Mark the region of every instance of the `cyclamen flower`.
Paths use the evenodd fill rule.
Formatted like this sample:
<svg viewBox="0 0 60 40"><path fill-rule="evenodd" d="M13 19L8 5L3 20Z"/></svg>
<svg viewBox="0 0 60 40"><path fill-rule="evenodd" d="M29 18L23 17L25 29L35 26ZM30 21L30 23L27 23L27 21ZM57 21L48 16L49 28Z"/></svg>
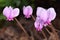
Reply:
<svg viewBox="0 0 60 40"><path fill-rule="evenodd" d="M41 21L39 17L36 17L36 20L34 24L35 28L39 31L42 30L44 22L42 20Z"/></svg>
<svg viewBox="0 0 60 40"><path fill-rule="evenodd" d="M31 6L27 6L25 7L24 5L23 9L23 13L26 18L30 18L32 14L33 10Z"/></svg>
<svg viewBox="0 0 60 40"><path fill-rule="evenodd" d="M40 29L41 31L44 25L45 27L50 24L52 20L54 20L56 16L56 12L55 12L54 8L45 9L41 7L38 7L37 10L37 14L36 12L37 17L35 23L34 22L35 28L39 31Z"/></svg>
<svg viewBox="0 0 60 40"><path fill-rule="evenodd" d="M19 15L19 9L18 8L14 8L14 10L11 6L7 7L9 6L6 6L3 11L3 15L6 16L7 20L11 21L12 20Z"/></svg>

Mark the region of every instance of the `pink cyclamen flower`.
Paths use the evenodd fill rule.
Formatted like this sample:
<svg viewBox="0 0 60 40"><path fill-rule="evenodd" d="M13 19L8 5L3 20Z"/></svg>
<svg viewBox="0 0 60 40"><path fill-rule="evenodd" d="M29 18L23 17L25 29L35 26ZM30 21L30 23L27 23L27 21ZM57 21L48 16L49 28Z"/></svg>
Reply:
<svg viewBox="0 0 60 40"><path fill-rule="evenodd" d="M35 21L34 25L37 31L38 29L38 31L42 30L44 22L42 20L41 21L39 17L36 17L36 21Z"/></svg>
<svg viewBox="0 0 60 40"><path fill-rule="evenodd" d="M41 7L38 7L37 10L36 14L37 16L36 20L34 24L36 29L38 30L42 30L43 26L48 26L46 25L50 24L51 21L55 19L56 15L56 13L54 9L54 8L45 9Z"/></svg>
<svg viewBox="0 0 60 40"><path fill-rule="evenodd" d="M33 10L31 6L27 6L25 7L24 5L23 10L23 14L24 14L26 18L30 18L32 14Z"/></svg>
<svg viewBox="0 0 60 40"><path fill-rule="evenodd" d="M18 8L14 8L14 10L11 6L7 7L9 6L6 6L3 11L3 15L6 16L7 20L11 21L12 20L19 15L19 9Z"/></svg>

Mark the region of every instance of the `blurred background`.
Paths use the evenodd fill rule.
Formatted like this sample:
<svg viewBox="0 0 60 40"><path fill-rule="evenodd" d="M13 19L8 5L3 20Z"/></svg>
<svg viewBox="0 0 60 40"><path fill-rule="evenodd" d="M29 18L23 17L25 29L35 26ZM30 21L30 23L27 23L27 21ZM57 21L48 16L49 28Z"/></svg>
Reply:
<svg viewBox="0 0 60 40"><path fill-rule="evenodd" d="M2 12L3 12L3 10L6 6L11 6L15 8L18 7L20 9L20 15L17 18L25 28L28 31L29 35L31 32L29 32L30 30L28 28L31 28L32 30L35 30L33 29L34 27L32 27L32 24L35 22L31 18L27 20L24 18L24 16L23 16L23 10L22 10L23 9L23 6L28 6L29 5L32 6L32 8L33 8L34 12L33 13L34 16L36 17L36 9L37 7L42 7L48 9L48 8L53 7L55 10L57 15L55 20L52 22L55 28L58 30L60 30L60 0L0 0L0 29L4 28L4 27L13 26L14 28L17 27L18 24L15 21L12 21L10 22L6 20L5 16L4 17ZM12 28L7 28L12 31L13 30ZM27 25L27 24L29 24ZM15 31L17 33L17 32ZM59 32L60 33L60 31ZM23 35L24 33L22 35ZM37 35L36 36L37 37ZM40 39L40 38L38 37ZM17 29L17 28L16 28ZM12 30L11 30L12 29ZM20 30L19 30L20 31ZM33 31L34 32L34 31ZM20 32L21 33L21 32ZM15 34L15 33L14 33ZM39 34L39 33L38 33ZM59 34L60 35L60 34ZM25 35L24 35L25 36Z"/></svg>

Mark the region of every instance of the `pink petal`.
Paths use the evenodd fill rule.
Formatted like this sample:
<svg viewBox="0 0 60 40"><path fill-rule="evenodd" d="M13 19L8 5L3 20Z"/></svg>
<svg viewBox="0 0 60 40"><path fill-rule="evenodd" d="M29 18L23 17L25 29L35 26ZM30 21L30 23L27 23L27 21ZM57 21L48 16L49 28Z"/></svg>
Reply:
<svg viewBox="0 0 60 40"><path fill-rule="evenodd" d="M49 18L48 20L50 21L54 20L56 16L56 12L55 12L54 8L49 8L47 11L47 12L49 15L48 14Z"/></svg>
<svg viewBox="0 0 60 40"><path fill-rule="evenodd" d="M36 20L34 24L35 28L39 31L41 31L43 27L44 23L45 22L41 21L42 20L38 17L36 17Z"/></svg>
<svg viewBox="0 0 60 40"><path fill-rule="evenodd" d="M35 28L39 31L41 31L43 27L43 24L38 22L35 22L34 24Z"/></svg>
<svg viewBox="0 0 60 40"><path fill-rule="evenodd" d="M5 7L3 11L3 15L7 17L11 16L10 15L10 11L8 7Z"/></svg>
<svg viewBox="0 0 60 40"><path fill-rule="evenodd" d="M29 10L29 15L32 15L33 10L31 6L27 6L28 12Z"/></svg>
<svg viewBox="0 0 60 40"><path fill-rule="evenodd" d="M38 28L40 27L38 22L35 22L34 25L37 30L41 30Z"/></svg>
<svg viewBox="0 0 60 40"><path fill-rule="evenodd" d="M13 10L14 9L10 6L9 5L10 15L11 13Z"/></svg>
<svg viewBox="0 0 60 40"><path fill-rule="evenodd" d="M47 23L45 23L44 26L45 27L49 24Z"/></svg>
<svg viewBox="0 0 60 40"><path fill-rule="evenodd" d="M38 17L36 17L36 21L35 21L34 25L37 30L39 30L40 25L40 21Z"/></svg>
<svg viewBox="0 0 60 40"><path fill-rule="evenodd" d="M39 28L41 32L43 27L43 26L44 25L40 23L40 27Z"/></svg>
<svg viewBox="0 0 60 40"><path fill-rule="evenodd" d="M11 17L13 18L18 16L19 14L19 10L20 9L16 8L12 10L14 11L11 12Z"/></svg>
<svg viewBox="0 0 60 40"><path fill-rule="evenodd" d="M27 6L26 8L24 5L23 9L23 13L26 17L32 15L33 10L31 6Z"/></svg>
<svg viewBox="0 0 60 40"><path fill-rule="evenodd" d="M47 10L41 7L38 7L37 10L36 15L40 17L43 21L47 21L48 16L47 11Z"/></svg>
<svg viewBox="0 0 60 40"><path fill-rule="evenodd" d="M9 18L10 20L14 18L12 16L13 12L12 14L13 8L10 6L9 5L10 14L8 18L8 20Z"/></svg>
<svg viewBox="0 0 60 40"><path fill-rule="evenodd" d="M23 9L23 13L24 15L28 15L28 11L27 7L24 6Z"/></svg>
<svg viewBox="0 0 60 40"><path fill-rule="evenodd" d="M15 20L12 18L7 18L8 21Z"/></svg>

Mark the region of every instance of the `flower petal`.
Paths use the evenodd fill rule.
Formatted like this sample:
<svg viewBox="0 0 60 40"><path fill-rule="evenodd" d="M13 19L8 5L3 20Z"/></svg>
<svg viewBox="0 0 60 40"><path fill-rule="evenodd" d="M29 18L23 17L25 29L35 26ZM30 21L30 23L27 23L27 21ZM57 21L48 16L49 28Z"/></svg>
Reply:
<svg viewBox="0 0 60 40"><path fill-rule="evenodd" d="M6 6L3 11L3 15L7 17L11 16L10 15L10 11L8 7Z"/></svg>
<svg viewBox="0 0 60 40"><path fill-rule="evenodd" d="M47 11L47 12L49 15L48 14L49 18L48 20L50 21L54 20L56 16L56 12L55 12L54 8L49 8Z"/></svg>
<svg viewBox="0 0 60 40"><path fill-rule="evenodd" d="M31 6L27 6L26 8L24 5L23 9L23 13L26 17L32 15L33 10Z"/></svg>
<svg viewBox="0 0 60 40"><path fill-rule="evenodd" d="M35 22L34 25L37 30L41 30L39 29L40 25L39 22Z"/></svg>
<svg viewBox="0 0 60 40"><path fill-rule="evenodd" d="M40 28L39 26L40 32L42 30L43 26L42 22L41 24L40 22Z"/></svg>
<svg viewBox="0 0 60 40"><path fill-rule="evenodd" d="M37 10L36 15L40 17L43 21L47 21L48 15L47 14L47 10L41 7L38 7Z"/></svg>
<svg viewBox="0 0 60 40"><path fill-rule="evenodd" d="M34 24L35 28L39 31L41 31L43 27L43 24L38 22L35 22Z"/></svg>
<svg viewBox="0 0 60 40"><path fill-rule="evenodd" d="M10 15L11 13L13 10L14 9L10 6L9 5Z"/></svg>
<svg viewBox="0 0 60 40"><path fill-rule="evenodd" d="M12 16L13 18L18 16L19 14L19 10L20 9L17 8L13 9L13 10L11 14L11 18Z"/></svg>
<svg viewBox="0 0 60 40"><path fill-rule="evenodd" d="M27 6L28 12L29 10L29 15L32 15L33 10L31 6Z"/></svg>
<svg viewBox="0 0 60 40"><path fill-rule="evenodd" d="M34 24L35 28L39 31L41 31L43 27L44 23L45 22L41 21L42 20L38 17L36 17L36 20Z"/></svg>

